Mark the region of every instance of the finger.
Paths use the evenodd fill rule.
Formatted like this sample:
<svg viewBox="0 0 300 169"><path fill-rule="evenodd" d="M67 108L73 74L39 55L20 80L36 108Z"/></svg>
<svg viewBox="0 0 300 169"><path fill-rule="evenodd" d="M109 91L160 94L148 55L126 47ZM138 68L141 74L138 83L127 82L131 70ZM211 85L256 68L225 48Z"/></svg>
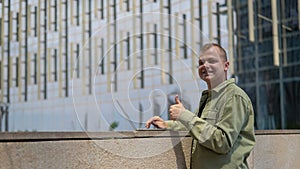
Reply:
<svg viewBox="0 0 300 169"><path fill-rule="evenodd" d="M159 116L155 116L152 118L152 122L160 120L160 117Z"/></svg>
<svg viewBox="0 0 300 169"><path fill-rule="evenodd" d="M153 117L147 121L145 125L146 128L150 128L150 126L153 122L155 119L155 117Z"/></svg>
<svg viewBox="0 0 300 169"><path fill-rule="evenodd" d="M172 115L174 114L170 114L170 119L172 120L176 120L176 118Z"/></svg>
<svg viewBox="0 0 300 169"><path fill-rule="evenodd" d="M170 110L169 112L170 118L172 118L174 113L173 110Z"/></svg>
<svg viewBox="0 0 300 169"><path fill-rule="evenodd" d="M177 94L175 97L175 100L176 104L180 104L181 103Z"/></svg>
<svg viewBox="0 0 300 169"><path fill-rule="evenodd" d="M145 125L146 128L149 128L151 123L151 122L152 121L148 120Z"/></svg>
<svg viewBox="0 0 300 169"><path fill-rule="evenodd" d="M155 124L157 121L161 121L161 118L159 116L155 116L153 117L146 122L145 126L146 128L150 128L151 124L153 125L157 125Z"/></svg>

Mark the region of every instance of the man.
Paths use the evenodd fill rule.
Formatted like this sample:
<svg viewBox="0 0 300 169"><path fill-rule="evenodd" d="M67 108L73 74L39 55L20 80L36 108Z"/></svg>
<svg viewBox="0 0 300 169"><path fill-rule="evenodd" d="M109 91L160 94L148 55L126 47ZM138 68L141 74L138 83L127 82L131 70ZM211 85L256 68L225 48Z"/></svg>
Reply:
<svg viewBox="0 0 300 169"><path fill-rule="evenodd" d="M157 116L153 117L146 122L146 128L149 128L151 124L159 128L165 129L176 130L187 129L193 139L191 153L191 162L190 167L193 169L199 168L200 169L241 169L248 168L246 160L252 150L255 143L254 130L254 114L251 101L245 92L234 83L234 79L227 80L227 73L229 66L225 50L219 45L214 43L208 43L201 50L199 61L198 73L201 79L207 83L208 89L202 92L199 109L194 113L186 110L176 95L175 99L176 104L170 106L169 111L171 120L165 121Z"/></svg>

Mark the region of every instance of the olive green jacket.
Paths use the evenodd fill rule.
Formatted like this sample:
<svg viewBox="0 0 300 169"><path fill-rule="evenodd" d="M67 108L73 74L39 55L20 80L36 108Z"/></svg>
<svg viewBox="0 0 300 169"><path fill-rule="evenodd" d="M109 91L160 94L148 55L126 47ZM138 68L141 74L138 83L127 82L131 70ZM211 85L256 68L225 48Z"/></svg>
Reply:
<svg viewBox="0 0 300 169"><path fill-rule="evenodd" d="M191 154L191 163L190 165L192 169L239 169L249 168L246 160L252 150L255 143L254 126L254 114L251 102L249 98L245 92L235 84L234 79L230 79L225 81L210 91L206 90L202 92L202 96L200 101L200 105L205 104L206 97L208 98L200 119L197 115L199 110L197 110L195 114L187 110L182 113L176 121L166 121L169 130L178 130L187 129L192 137L193 138Z"/></svg>

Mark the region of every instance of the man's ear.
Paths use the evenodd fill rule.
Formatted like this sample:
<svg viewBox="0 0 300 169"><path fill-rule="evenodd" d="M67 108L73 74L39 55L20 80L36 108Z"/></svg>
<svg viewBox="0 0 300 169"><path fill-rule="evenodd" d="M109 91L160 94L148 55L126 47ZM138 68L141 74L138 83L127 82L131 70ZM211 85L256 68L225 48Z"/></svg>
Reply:
<svg viewBox="0 0 300 169"><path fill-rule="evenodd" d="M227 60L224 65L224 71L227 71L229 68L229 64L230 64Z"/></svg>

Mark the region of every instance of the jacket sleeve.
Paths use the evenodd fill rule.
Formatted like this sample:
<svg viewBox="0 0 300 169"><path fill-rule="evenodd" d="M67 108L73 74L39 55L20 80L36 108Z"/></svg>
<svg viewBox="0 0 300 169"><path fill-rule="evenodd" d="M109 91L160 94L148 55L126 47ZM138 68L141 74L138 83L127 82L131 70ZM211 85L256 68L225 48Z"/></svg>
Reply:
<svg viewBox="0 0 300 169"><path fill-rule="evenodd" d="M203 119L198 117L191 112L187 110L181 114L181 115L178 119L190 132L191 136L195 139L202 145L216 152L221 154L225 154L230 151L230 150L237 138L244 123L247 119L248 115L248 110L247 102L240 96L234 96L228 100L224 105L223 110L219 110L220 119L214 126Z"/></svg>
<svg viewBox="0 0 300 169"><path fill-rule="evenodd" d="M186 131L188 130L181 122L172 120L169 120L164 122L168 123L167 124L167 128L168 130L181 131L185 130Z"/></svg>

